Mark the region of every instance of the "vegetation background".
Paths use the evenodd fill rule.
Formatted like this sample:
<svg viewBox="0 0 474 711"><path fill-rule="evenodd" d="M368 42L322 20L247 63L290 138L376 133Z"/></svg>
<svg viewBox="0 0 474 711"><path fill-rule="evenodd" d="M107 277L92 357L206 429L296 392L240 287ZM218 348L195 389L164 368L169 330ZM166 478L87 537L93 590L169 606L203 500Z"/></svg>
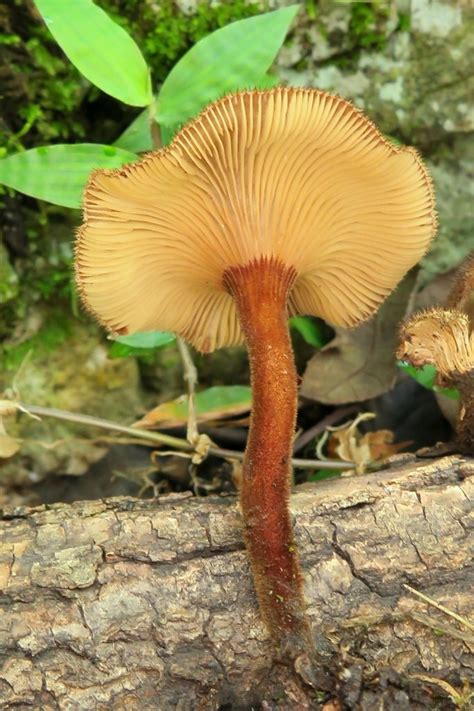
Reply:
<svg viewBox="0 0 474 711"><path fill-rule="evenodd" d="M399 441L414 440L417 445L450 433L430 393L413 392L406 383L386 396L397 374L393 354L397 326L416 290L420 306L442 301L450 282L450 273L474 247L474 218L472 211L474 162L472 97L474 93L472 62L474 54L474 12L467 3L438 0L400 0L389 2L305 1L272 70L283 84L314 86L353 100L393 139L416 146L424 155L435 183L440 220L439 237L417 276L373 329L342 346L340 333L335 361L326 362L327 369L346 383L346 389L331 397L312 373L321 372L321 360L310 368L319 337L326 342L332 335L321 323L313 324L312 334L294 332L305 401L300 425L306 430L340 406L376 410L378 418L372 429L389 426ZM78 306L71 276L74 231L80 220L79 212L53 206L5 188L0 193L0 390L14 390L27 402L95 415L128 424L155 405L183 393L181 365L175 346L143 351L138 358L119 358L102 332ZM114 142L139 112L103 94L80 75L60 50L30 0L14 0L0 7L0 157L49 143ZM39 424L23 417L14 425L14 435L23 440L21 450L13 459L4 461L1 470L2 491L7 500L48 501L91 497L114 493L137 493L148 479L176 488L189 486L189 474L176 457L162 465L158 476L146 450L129 446L125 462L122 447L112 446L87 428L44 419ZM290 4L286 2L216 2L184 0L101 0L97 3L136 40L159 85L182 55L198 40L227 23ZM204 357L195 354L201 388L219 385L248 385L248 370L243 349L229 349ZM215 462L200 474L204 492L217 475L216 489L231 487L231 472L222 473ZM246 431L227 426L222 445L242 447ZM376 331L384 358L374 361L366 344ZM376 372L383 385L374 391L360 374L360 357L363 364L362 375ZM418 421L412 418L404 429L399 426L417 400ZM347 351L359 353L357 362L347 362ZM314 437L305 453L314 456ZM390 406L393 418L385 417Z"/></svg>

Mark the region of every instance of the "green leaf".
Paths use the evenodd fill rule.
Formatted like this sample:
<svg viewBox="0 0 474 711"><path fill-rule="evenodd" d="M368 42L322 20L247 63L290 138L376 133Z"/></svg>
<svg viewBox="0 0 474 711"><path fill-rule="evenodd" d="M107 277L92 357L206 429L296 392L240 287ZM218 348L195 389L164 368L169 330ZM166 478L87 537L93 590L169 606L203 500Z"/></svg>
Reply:
<svg viewBox="0 0 474 711"><path fill-rule="evenodd" d="M53 37L73 64L88 80L108 94L127 104L138 106L147 106L152 100L151 84L148 67L135 41L100 8L91 0L35 0L36 5Z"/></svg>
<svg viewBox="0 0 474 711"><path fill-rule="evenodd" d="M398 364L399 368L415 379L418 383L427 389L433 390L453 399L459 399L459 392L455 389L443 388L436 385L437 370L435 366L430 364L424 366L420 368L416 368L411 364L400 361Z"/></svg>
<svg viewBox="0 0 474 711"><path fill-rule="evenodd" d="M173 68L165 80L159 94L157 120L160 124L173 125L182 123L194 116L209 103L229 92L254 87L271 66L282 44L290 26L300 7L299 5L292 5L281 9L231 23L202 39L193 46Z"/></svg>
<svg viewBox="0 0 474 711"><path fill-rule="evenodd" d="M114 143L114 145L123 149L139 153L145 152L153 150L149 121L149 115L148 108L139 114ZM266 73L253 83L254 88L263 89L267 89L276 86L279 82L278 77ZM166 145L171 142L174 135L183 123L173 125L169 127L164 125L161 126L162 145Z"/></svg>
<svg viewBox="0 0 474 711"><path fill-rule="evenodd" d="M323 481L327 479L335 478L341 476L341 470L333 469L321 469L315 471L308 476L308 481L312 482L316 482Z"/></svg>
<svg viewBox="0 0 474 711"><path fill-rule="evenodd" d="M300 333L301 335L307 343L317 348L322 348L326 343L320 324L311 317L303 316L297 316L290 318L289 322L291 327Z"/></svg>
<svg viewBox="0 0 474 711"><path fill-rule="evenodd" d="M133 121L114 143L114 145L120 148L138 153L153 150L152 142L150 130L149 115L148 110L144 110Z"/></svg>
<svg viewBox="0 0 474 711"><path fill-rule="evenodd" d="M41 147L15 154L0 160L0 183L25 194L58 205L74 208L81 207L83 190L92 170L99 168L117 168L138 158L135 154L112 146L97 144L59 144Z"/></svg>
<svg viewBox="0 0 474 711"><path fill-rule="evenodd" d="M213 413L213 415L234 412L235 410L250 409L252 396L251 388L247 386L232 385L230 386L214 386L197 393L196 398L196 411L198 415L201 415ZM187 414L187 402L186 404L186 416Z"/></svg>
<svg viewBox="0 0 474 711"><path fill-rule="evenodd" d="M399 139L394 136L390 134L383 134L384 138L395 146L399 147L403 146L403 144Z"/></svg>
<svg viewBox="0 0 474 711"><path fill-rule="evenodd" d="M169 332L157 331L152 331L150 332L145 332L124 336L119 336L113 340L117 342L137 348L158 348L168 344L176 340L175 334Z"/></svg>
<svg viewBox="0 0 474 711"><path fill-rule="evenodd" d="M197 393L195 399L196 414L199 422L220 420L246 413L251 409L251 388L247 386L214 386ZM146 414L135 426L147 428L162 427L173 427L186 423L188 415L188 395L161 404Z"/></svg>
<svg viewBox="0 0 474 711"><path fill-rule="evenodd" d="M138 333L126 336L119 336L114 339L115 342L111 349L110 353L111 357L125 357L131 355L141 355L140 351L157 349L174 342L177 338L173 333L157 331Z"/></svg>

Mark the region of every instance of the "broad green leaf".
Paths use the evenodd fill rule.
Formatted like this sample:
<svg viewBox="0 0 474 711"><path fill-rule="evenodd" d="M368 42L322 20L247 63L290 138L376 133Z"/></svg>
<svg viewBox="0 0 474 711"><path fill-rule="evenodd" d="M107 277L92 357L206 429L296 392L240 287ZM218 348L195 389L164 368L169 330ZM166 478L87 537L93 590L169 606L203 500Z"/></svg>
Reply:
<svg viewBox="0 0 474 711"><path fill-rule="evenodd" d="M169 125L163 124L160 127L162 145L164 146L168 145L182 126L183 122L179 123ZM277 77L270 75L263 75L260 79L254 82L253 84L246 87L248 89L267 89L272 88L280 83Z"/></svg>
<svg viewBox="0 0 474 711"><path fill-rule="evenodd" d="M198 421L218 420L248 412L251 407L251 388L246 386L213 386L196 394L196 410ZM186 423L188 414L188 396L183 396L174 400L163 403L145 415L135 426L145 428L178 426Z"/></svg>
<svg viewBox="0 0 474 711"><path fill-rule="evenodd" d="M159 124L172 125L183 123L195 115L210 102L229 92L250 88L260 81L273 62L282 44L290 26L300 7L299 5L292 5L281 9L234 22L212 33L195 44L177 63L165 79L158 98L158 112L156 117Z"/></svg>
<svg viewBox="0 0 474 711"><path fill-rule="evenodd" d="M35 0L36 5L52 35L74 66L91 82L105 92L127 104L138 106L147 106L152 100L150 76L147 65L135 41L100 8L91 0Z"/></svg>
<svg viewBox="0 0 474 711"><path fill-rule="evenodd" d="M161 125L160 128L162 143L165 146L171 143L175 135L181 127L181 124L176 124L172 126Z"/></svg>
<svg viewBox="0 0 474 711"><path fill-rule="evenodd" d="M173 342L176 338L175 334L161 331L154 331L150 332L146 332L123 336L119 336L113 340L125 345L132 346L138 348L158 348Z"/></svg>
<svg viewBox="0 0 474 711"><path fill-rule="evenodd" d="M278 76L271 74L264 74L260 79L256 80L251 88L259 89L262 90L274 88L280 84L280 79Z"/></svg>
<svg viewBox="0 0 474 711"><path fill-rule="evenodd" d="M419 384L428 389L433 390L453 399L459 399L459 392L455 389L443 388L436 385L436 381L437 371L435 365L428 364L420 368L416 368L412 365L401 361L397 363L401 369L415 379Z"/></svg>
<svg viewBox="0 0 474 711"><path fill-rule="evenodd" d="M144 355L149 353L156 349L166 346L174 342L176 338L174 334L167 332L156 331L152 332L137 333L129 336L121 336L117 337L109 352L109 356L113 358Z"/></svg>
<svg viewBox="0 0 474 711"><path fill-rule="evenodd" d="M147 109L140 113L115 142L114 145L120 148L138 153L153 150L149 120L149 113Z"/></svg>
<svg viewBox="0 0 474 711"><path fill-rule="evenodd" d="M92 170L99 168L116 168L136 160L137 156L133 153L111 146L96 144L60 144L56 145L40 147L12 155L0 161L0 183L25 194L58 205L74 208L81 207L83 190Z"/></svg>
<svg viewBox="0 0 474 711"><path fill-rule="evenodd" d="M310 317L304 316L297 316L290 318L289 322L291 327L300 333L301 335L307 343L317 348L322 348L327 342L323 335L321 327L317 321Z"/></svg>

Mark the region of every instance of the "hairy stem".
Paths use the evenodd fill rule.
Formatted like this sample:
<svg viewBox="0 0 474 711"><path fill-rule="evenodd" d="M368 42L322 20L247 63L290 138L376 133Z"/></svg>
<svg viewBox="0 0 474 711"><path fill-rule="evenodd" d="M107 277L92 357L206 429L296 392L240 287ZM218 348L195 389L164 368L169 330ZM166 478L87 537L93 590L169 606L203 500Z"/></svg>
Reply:
<svg viewBox="0 0 474 711"><path fill-rule="evenodd" d="M288 327L287 298L296 275L294 271L273 260L262 259L243 267L234 267L227 270L223 282L235 299L248 349L251 374L253 404L250 429L244 461L241 494L241 505L245 528L245 536L262 616L274 638L286 648L301 647L301 642L306 645L308 636L299 560L293 537L289 508L291 461L297 406L297 377Z"/></svg>

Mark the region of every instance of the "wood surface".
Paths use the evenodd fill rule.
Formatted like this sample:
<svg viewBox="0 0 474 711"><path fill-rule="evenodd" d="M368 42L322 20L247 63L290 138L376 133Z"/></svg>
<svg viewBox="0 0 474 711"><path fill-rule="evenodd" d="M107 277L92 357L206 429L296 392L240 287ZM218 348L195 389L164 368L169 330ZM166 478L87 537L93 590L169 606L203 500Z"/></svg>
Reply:
<svg viewBox="0 0 474 711"><path fill-rule="evenodd" d="M394 709L455 708L448 692L436 682L446 680L458 691L474 676L473 589L473 460L455 456L425 461L409 455L395 458L386 471L300 486L290 499L296 537L301 553L306 596L318 660L317 691L303 683L305 673L272 661L272 646L257 613L236 497L200 498L175 494L156 500L113 499L3 510L0 526L0 708L49 710L152 709L159 711L197 709ZM465 618L471 617L471 629L406 591L407 583Z"/></svg>

